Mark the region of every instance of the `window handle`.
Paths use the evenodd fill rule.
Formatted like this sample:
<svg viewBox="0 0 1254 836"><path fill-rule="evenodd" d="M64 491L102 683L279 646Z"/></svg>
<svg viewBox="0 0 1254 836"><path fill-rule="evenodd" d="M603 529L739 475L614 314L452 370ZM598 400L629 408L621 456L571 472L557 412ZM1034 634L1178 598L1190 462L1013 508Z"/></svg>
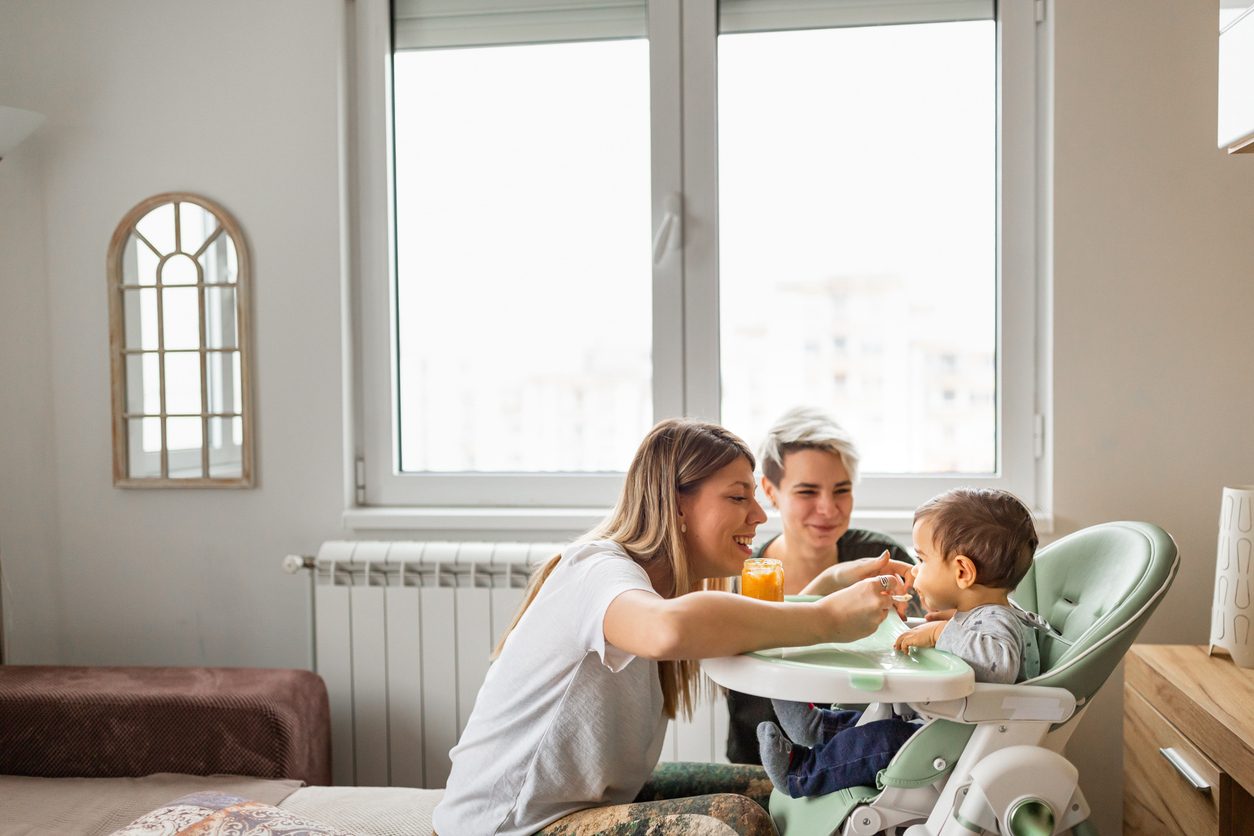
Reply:
<svg viewBox="0 0 1254 836"><path fill-rule="evenodd" d="M661 263L667 251L672 250L678 250L682 245L682 196L678 193L670 193L664 199L663 204L664 214L653 239L653 262L655 266Z"/></svg>

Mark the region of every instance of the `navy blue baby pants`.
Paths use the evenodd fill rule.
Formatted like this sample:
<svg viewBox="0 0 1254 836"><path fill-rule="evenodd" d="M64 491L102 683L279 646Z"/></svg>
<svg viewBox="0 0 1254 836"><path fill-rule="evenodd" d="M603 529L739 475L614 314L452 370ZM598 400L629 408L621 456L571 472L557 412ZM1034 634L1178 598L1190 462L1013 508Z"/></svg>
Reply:
<svg viewBox="0 0 1254 836"><path fill-rule="evenodd" d="M887 766L897 751L921 726L895 717L871 722L861 726L855 725L861 717L860 711L821 709L819 743L811 750L797 745L792 750L786 792L793 798L821 795L852 786L875 786L878 772Z"/></svg>

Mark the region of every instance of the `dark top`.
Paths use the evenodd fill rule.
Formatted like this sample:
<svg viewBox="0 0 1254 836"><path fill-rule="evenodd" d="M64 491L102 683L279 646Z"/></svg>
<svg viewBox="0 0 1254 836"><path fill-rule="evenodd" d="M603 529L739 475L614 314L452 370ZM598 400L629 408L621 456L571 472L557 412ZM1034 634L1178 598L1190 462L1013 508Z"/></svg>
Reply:
<svg viewBox="0 0 1254 836"><path fill-rule="evenodd" d="M779 722L768 698L728 690L726 699L730 717L726 756L733 764L761 764L756 728L760 722ZM850 528L837 542L838 563L870 557L878 557L886 548L892 559L914 564L914 560L897 542L887 535L859 529ZM765 550L775 538L771 538L754 551L752 557L762 557ZM917 605L912 601L912 609Z"/></svg>

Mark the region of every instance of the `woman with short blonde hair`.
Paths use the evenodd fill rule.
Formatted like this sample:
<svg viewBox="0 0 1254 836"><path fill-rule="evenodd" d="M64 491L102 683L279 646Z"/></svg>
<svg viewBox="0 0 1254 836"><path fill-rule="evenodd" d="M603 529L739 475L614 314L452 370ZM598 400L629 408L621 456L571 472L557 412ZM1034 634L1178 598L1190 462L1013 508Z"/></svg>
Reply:
<svg viewBox="0 0 1254 836"><path fill-rule="evenodd" d="M770 428L760 446L761 487L769 503L779 511L783 532L756 547L753 556L779 559L783 563L786 593L822 594L845 587L852 578L861 577L867 565L890 559L891 571L906 572L914 561L896 541L886 535L850 527L855 485L858 481L859 453L850 434L826 412L810 407L796 407L785 412ZM778 722L769 699L728 690L727 701L730 716L727 755L732 763L759 764L760 756L756 730L760 722ZM915 604L912 612L922 613Z"/></svg>
<svg viewBox="0 0 1254 836"><path fill-rule="evenodd" d="M784 460L787 453L803 449L823 450L840 458L852 483L857 483L860 457L857 448L848 432L828 414L816 408L802 406L791 409L780 416L767 433L759 448L760 469L765 479L778 486L784 476Z"/></svg>

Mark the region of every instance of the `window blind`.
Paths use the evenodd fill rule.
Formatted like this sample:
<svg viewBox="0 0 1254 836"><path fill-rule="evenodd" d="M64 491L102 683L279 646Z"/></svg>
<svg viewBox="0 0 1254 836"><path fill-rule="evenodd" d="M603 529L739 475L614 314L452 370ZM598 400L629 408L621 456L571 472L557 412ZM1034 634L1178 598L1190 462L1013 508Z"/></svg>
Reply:
<svg viewBox="0 0 1254 836"><path fill-rule="evenodd" d="M392 0L394 49L402 50L633 38L647 36L646 0ZM728 33L994 19L994 0L721 0L719 7L719 32Z"/></svg>
<svg viewBox="0 0 1254 836"><path fill-rule="evenodd" d="M402 50L634 38L645 37L647 33L646 0L393 0L393 41L395 50Z"/></svg>
<svg viewBox="0 0 1254 836"><path fill-rule="evenodd" d="M995 19L994 0L722 0L719 5L719 33L726 34L785 30L982 20Z"/></svg>

